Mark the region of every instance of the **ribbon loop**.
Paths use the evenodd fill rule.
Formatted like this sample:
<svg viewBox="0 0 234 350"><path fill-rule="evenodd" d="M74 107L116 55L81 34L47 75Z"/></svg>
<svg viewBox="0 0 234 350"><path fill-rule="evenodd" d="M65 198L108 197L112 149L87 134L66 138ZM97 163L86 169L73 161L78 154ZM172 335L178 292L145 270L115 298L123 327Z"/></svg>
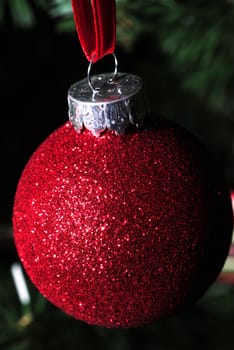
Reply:
<svg viewBox="0 0 234 350"><path fill-rule="evenodd" d="M115 0L72 0L72 2L74 17L76 27L81 46L85 55L88 60L94 63L106 55L114 53L116 37L116 17Z"/></svg>

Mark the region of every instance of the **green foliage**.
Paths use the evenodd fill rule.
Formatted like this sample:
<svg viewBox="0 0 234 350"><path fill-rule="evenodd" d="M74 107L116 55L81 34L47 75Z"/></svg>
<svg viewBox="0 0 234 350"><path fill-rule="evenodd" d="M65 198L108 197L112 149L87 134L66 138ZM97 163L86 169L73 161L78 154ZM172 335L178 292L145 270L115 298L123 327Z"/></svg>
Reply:
<svg viewBox="0 0 234 350"><path fill-rule="evenodd" d="M7 15L7 11L9 11L13 24L16 26L24 28L31 28L36 22L36 17L33 8L33 7L36 3L38 7L46 9L46 1L41 0L37 0L33 2L29 0L3 0L1 1L0 14L0 24L2 25L4 24L5 16Z"/></svg>
<svg viewBox="0 0 234 350"><path fill-rule="evenodd" d="M43 11L49 18L54 19L59 18L59 22L57 28L61 30L73 30L74 26L73 21L71 3L69 0L11 0L1 0L0 5L0 26L3 26L5 23L5 18L7 14L7 11L9 11L12 24L17 27L25 29L29 29L33 27L37 24L38 20L38 10ZM64 25L69 21L69 26ZM56 20L54 25L57 25Z"/></svg>
<svg viewBox="0 0 234 350"><path fill-rule="evenodd" d="M190 91L200 98L208 99L208 105L214 109L228 113L233 110L234 106L232 101L234 74L232 63L234 59L234 3L230 1L190 1L186 2L173 0L152 0L138 1L118 0L120 18L118 24L119 37L122 44L133 46L136 40L143 39L149 42L155 50L152 54L158 49L165 54L172 69L180 77L182 87L186 90ZM124 41L124 36L128 38L128 42Z"/></svg>

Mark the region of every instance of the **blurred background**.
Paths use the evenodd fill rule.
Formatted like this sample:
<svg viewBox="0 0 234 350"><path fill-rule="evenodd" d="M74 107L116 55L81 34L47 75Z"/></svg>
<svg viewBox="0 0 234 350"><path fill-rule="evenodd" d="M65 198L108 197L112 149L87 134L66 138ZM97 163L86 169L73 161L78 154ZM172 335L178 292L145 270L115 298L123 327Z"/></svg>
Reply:
<svg viewBox="0 0 234 350"><path fill-rule="evenodd" d="M56 128L67 121L67 91L70 85L85 76L88 64L80 48L75 29L69 0L0 0L0 102L1 124L0 151L1 162L0 201L0 349L9 350L70 349L152 350L187 349L230 349L234 342L234 281L231 255L221 276L201 300L184 313L154 325L130 330L111 330L90 326L66 316L42 298L27 279L31 302L23 307L18 298L10 270L13 262L18 262L12 238L11 218L14 195L19 177L29 157L39 144ZM117 0L117 53L120 71L138 74L143 77L152 113L162 115L188 129L202 141L214 156L223 172L231 191L234 185L234 0L213 1L187 0ZM113 61L107 57L95 66L96 72L112 71Z"/></svg>

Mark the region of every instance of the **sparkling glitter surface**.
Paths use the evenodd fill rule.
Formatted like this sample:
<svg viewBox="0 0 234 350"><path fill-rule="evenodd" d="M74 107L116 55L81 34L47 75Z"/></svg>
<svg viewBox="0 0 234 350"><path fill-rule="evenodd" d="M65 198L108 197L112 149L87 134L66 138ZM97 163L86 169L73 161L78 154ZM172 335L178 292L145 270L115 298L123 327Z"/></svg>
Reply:
<svg viewBox="0 0 234 350"><path fill-rule="evenodd" d="M50 135L32 156L21 177L16 194L13 219L15 240L19 255L28 274L41 293L53 303L70 315L89 323L110 327L127 327L143 325L168 316L188 302L198 298L217 276L228 252L232 229L232 212L229 194L203 150L190 135L176 127L159 126L156 130L145 130L120 136L108 131L97 139L88 130L78 135L68 122Z"/></svg>

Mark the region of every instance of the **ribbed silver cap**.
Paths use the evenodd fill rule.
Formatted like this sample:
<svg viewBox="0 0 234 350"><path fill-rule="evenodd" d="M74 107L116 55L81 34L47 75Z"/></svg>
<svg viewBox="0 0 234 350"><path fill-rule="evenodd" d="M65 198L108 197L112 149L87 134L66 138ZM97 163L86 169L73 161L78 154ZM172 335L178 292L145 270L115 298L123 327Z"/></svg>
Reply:
<svg viewBox="0 0 234 350"><path fill-rule="evenodd" d="M112 81L113 73L97 75L92 77L92 85L95 86L95 90L90 88L87 77L71 86L68 92L69 118L75 129L79 132L84 127L91 131L93 135L98 136L106 129L114 130L117 134L121 134L132 124L138 127L142 125L143 120L147 113L147 110L143 92L143 82L141 78L135 75L122 73L118 73L117 77Z"/></svg>

